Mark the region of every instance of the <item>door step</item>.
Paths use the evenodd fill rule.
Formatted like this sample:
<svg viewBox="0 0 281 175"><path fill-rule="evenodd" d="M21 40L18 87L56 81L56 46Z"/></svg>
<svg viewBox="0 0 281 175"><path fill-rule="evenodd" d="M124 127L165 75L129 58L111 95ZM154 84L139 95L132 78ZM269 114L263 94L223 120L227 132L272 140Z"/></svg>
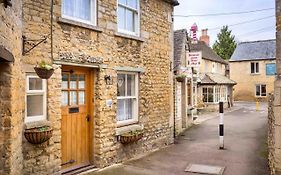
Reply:
<svg viewBox="0 0 281 175"><path fill-rule="evenodd" d="M62 173L64 175L81 175L91 172L96 171L99 169L92 165L89 166L81 167L81 168L69 171Z"/></svg>

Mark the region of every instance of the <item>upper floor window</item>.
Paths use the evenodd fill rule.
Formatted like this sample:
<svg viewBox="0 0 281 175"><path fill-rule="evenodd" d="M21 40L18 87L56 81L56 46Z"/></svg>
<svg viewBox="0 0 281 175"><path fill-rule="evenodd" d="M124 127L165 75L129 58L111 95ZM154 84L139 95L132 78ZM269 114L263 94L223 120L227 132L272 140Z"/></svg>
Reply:
<svg viewBox="0 0 281 175"><path fill-rule="evenodd" d="M96 25L96 0L62 0L62 17L65 18L77 21L94 25Z"/></svg>
<svg viewBox="0 0 281 175"><path fill-rule="evenodd" d="M117 107L118 105L117 112L117 121L119 125L124 125L131 124L138 121L138 75L135 73L118 73L117 92Z"/></svg>
<svg viewBox="0 0 281 175"><path fill-rule="evenodd" d="M139 23L140 15L139 4L139 0L118 0L118 32L120 32L133 35L139 35Z"/></svg>
<svg viewBox="0 0 281 175"><path fill-rule="evenodd" d="M46 119L46 80L40 79L39 77L31 75L28 75L26 79L26 116L25 121L28 122L38 121Z"/></svg>
<svg viewBox="0 0 281 175"><path fill-rule="evenodd" d="M259 63L257 62L251 62L251 74L258 74L259 72Z"/></svg>

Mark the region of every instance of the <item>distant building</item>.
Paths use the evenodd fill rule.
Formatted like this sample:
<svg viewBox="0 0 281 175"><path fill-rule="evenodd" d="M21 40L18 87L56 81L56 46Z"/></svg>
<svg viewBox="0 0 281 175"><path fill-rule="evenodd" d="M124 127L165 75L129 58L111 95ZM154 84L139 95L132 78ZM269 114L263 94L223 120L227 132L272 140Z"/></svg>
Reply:
<svg viewBox="0 0 281 175"><path fill-rule="evenodd" d="M234 99L238 101L254 101L259 99L266 102L269 93L273 91L276 69L276 55L275 50L276 44L276 40L264 40L260 41L245 42L239 43L235 51L230 60L230 78L237 82L234 92Z"/></svg>

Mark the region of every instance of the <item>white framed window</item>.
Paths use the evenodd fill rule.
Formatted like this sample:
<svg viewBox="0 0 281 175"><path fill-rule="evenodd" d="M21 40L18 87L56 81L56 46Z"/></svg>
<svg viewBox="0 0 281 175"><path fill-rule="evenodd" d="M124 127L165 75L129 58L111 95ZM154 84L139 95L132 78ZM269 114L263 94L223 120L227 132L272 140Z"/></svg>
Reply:
<svg viewBox="0 0 281 175"><path fill-rule="evenodd" d="M266 97L267 96L266 91L266 85L264 84L260 84L256 85L256 97Z"/></svg>
<svg viewBox="0 0 281 175"><path fill-rule="evenodd" d="M118 32L124 33L126 34L135 35L139 36L140 26L140 5L139 0L117 0L118 2L117 16L118 22Z"/></svg>
<svg viewBox="0 0 281 175"><path fill-rule="evenodd" d="M96 0L62 0L62 17L68 19L80 22L85 23L92 25L96 25L97 11Z"/></svg>
<svg viewBox="0 0 281 175"><path fill-rule="evenodd" d="M25 122L31 122L36 121L45 120L47 119L46 110L46 80L42 79L37 76L33 75L27 75L26 80L26 93L25 118Z"/></svg>
<svg viewBox="0 0 281 175"><path fill-rule="evenodd" d="M203 102L206 103L216 103L221 102L219 101L226 102L227 100L227 87L225 86L210 86L208 87L204 87L202 88L202 92Z"/></svg>
<svg viewBox="0 0 281 175"><path fill-rule="evenodd" d="M119 72L117 78L117 125L127 125L132 124L138 122L138 74L136 73L131 73Z"/></svg>
<svg viewBox="0 0 281 175"><path fill-rule="evenodd" d="M251 62L251 74L258 74L260 73L259 69L260 71L259 66L259 62Z"/></svg>

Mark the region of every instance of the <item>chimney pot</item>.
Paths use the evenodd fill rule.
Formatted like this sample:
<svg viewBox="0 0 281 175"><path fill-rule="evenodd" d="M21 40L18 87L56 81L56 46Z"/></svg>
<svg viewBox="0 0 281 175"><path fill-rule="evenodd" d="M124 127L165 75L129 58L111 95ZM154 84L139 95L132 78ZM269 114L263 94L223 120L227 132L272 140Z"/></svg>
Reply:
<svg viewBox="0 0 281 175"><path fill-rule="evenodd" d="M208 47L210 44L210 38L208 34L208 29L202 29L202 34L200 38L200 42L201 41L205 42Z"/></svg>

